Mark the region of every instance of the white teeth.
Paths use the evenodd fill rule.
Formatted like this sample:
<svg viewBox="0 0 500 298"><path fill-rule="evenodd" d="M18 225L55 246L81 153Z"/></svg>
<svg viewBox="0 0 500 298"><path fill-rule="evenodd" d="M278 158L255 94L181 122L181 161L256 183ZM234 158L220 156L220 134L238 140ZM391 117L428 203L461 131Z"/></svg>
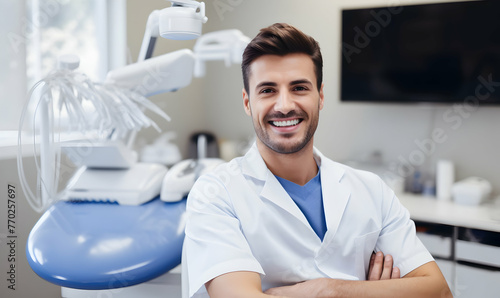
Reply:
<svg viewBox="0 0 500 298"><path fill-rule="evenodd" d="M299 120L297 119L293 120L283 121L274 121L271 123L275 126L281 127L290 126L294 126L298 124L299 122Z"/></svg>

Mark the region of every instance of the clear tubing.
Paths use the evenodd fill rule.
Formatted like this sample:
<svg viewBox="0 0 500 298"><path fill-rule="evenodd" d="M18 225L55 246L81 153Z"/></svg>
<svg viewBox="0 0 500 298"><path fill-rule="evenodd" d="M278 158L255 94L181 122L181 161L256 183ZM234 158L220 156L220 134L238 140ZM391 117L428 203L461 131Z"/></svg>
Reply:
<svg viewBox="0 0 500 298"><path fill-rule="evenodd" d="M20 183L28 202L33 209L40 213L64 196L65 189L58 191L61 168L61 150L57 143L61 142L61 115L65 112L69 120L67 124L67 132L76 132L83 133L97 130L98 134L101 138L106 139L110 137L123 139L131 131L138 131L143 128L151 126L160 131L159 126L144 114L143 110L149 110L170 122L170 117L156 105L140 94L111 85L101 85L95 84L82 73L66 69L60 69L52 72L44 79L36 83L28 93L28 98L22 112L19 125L18 142L18 154L17 163ZM33 135L32 143L37 177L35 192L30 186L26 178L23 160L23 129L28 116L30 106L35 106L31 128ZM96 112L90 113L84 109L84 102ZM37 123L40 123L40 134L37 135ZM36 146L40 142L40 151Z"/></svg>

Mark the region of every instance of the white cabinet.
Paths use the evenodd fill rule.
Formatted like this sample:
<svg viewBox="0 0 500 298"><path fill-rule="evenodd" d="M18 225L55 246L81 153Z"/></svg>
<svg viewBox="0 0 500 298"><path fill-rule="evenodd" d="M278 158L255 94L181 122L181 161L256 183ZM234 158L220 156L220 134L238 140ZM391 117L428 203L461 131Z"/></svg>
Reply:
<svg viewBox="0 0 500 298"><path fill-rule="evenodd" d="M459 240L456 243L456 259L459 261L465 261L469 262L483 265L496 267L500 269L500 247L467 241ZM497 281L500 283L500 280Z"/></svg>
<svg viewBox="0 0 500 298"><path fill-rule="evenodd" d="M485 204L474 206L456 204L451 201L444 201L412 194L402 194L398 196L401 202L410 211L410 216L424 234L418 234L421 240L435 258L453 293L455 298L470 297L500 297L500 223L498 216L500 209L497 205Z"/></svg>
<svg viewBox="0 0 500 298"><path fill-rule="evenodd" d="M456 270L455 297L500 297L500 247L467 241L459 240L456 243L456 258L458 262Z"/></svg>
<svg viewBox="0 0 500 298"><path fill-rule="evenodd" d="M454 242L453 237L424 233L417 233L418 237L436 259L438 265L455 297L461 298L492 297L500 297L500 247L494 245L490 245L457 239Z"/></svg>

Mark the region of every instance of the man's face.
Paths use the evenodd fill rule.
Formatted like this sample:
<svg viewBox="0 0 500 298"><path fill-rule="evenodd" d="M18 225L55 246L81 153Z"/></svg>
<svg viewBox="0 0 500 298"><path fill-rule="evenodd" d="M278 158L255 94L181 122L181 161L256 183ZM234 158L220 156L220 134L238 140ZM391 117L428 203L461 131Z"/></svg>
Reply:
<svg viewBox="0 0 500 298"><path fill-rule="evenodd" d="M253 124L259 141L275 152L285 154L298 152L308 144L312 139L318 124L319 112L323 107L324 100L322 86L321 90L317 90L316 77L314 70L314 65L310 57L301 53L282 56L272 55L263 55L250 64L249 89L249 94L243 89L244 108L247 114L252 117Z"/></svg>

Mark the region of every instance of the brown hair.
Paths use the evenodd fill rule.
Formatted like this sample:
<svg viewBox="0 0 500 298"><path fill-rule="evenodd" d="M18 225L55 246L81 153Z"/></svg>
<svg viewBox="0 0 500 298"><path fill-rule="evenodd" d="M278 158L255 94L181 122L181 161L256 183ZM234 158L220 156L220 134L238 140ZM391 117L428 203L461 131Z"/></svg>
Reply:
<svg viewBox="0 0 500 298"><path fill-rule="evenodd" d="M249 86L250 66L253 61L264 55L276 55L283 56L294 53L303 53L309 55L313 62L315 69L318 90L320 90L322 82L322 76L323 60L318 42L298 29L288 24L282 23L276 23L268 27L261 29L259 33L247 46L243 54L242 65L241 64L245 90L249 95Z"/></svg>

